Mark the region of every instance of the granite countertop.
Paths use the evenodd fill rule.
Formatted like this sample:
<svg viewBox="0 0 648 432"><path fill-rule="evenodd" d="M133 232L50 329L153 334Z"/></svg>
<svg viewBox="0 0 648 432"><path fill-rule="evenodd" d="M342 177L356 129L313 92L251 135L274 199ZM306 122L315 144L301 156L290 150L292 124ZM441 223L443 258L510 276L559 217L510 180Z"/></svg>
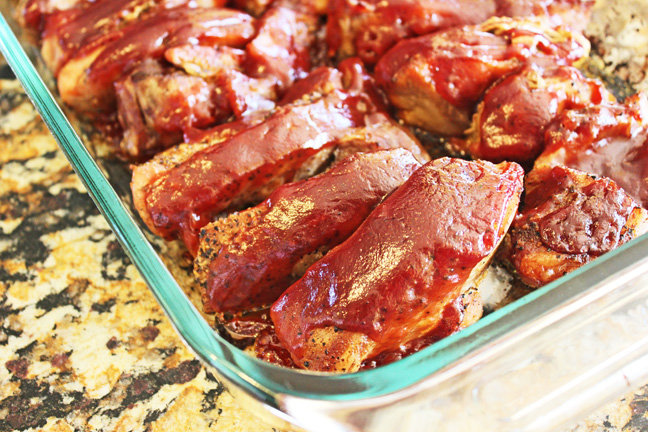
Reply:
<svg viewBox="0 0 648 432"><path fill-rule="evenodd" d="M16 81L4 80L0 82L0 431L19 430L75 431L80 430L122 431L181 430L232 432L273 430L242 410L220 384L184 346L89 197ZM648 431L648 386L608 405L570 430L576 431Z"/></svg>

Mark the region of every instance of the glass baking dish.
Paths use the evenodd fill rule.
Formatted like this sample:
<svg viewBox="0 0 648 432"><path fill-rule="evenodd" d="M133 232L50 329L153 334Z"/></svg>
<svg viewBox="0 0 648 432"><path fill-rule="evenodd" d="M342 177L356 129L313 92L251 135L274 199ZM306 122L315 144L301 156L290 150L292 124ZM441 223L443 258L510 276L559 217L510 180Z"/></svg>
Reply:
<svg viewBox="0 0 648 432"><path fill-rule="evenodd" d="M203 363L222 380L239 402L277 427L318 431L471 431L480 430L515 431L554 430L584 416L594 408L648 381L648 236L641 237L549 285L486 316L472 326L398 362L375 369L351 374L336 375L290 370L262 362L229 344L211 328L164 264L128 204L127 190L112 177L110 182L104 173L112 171L102 158L95 158L89 145L84 144L57 103L52 77L41 65L37 49L25 37L12 17L12 1L0 1L0 49L88 190L182 339Z"/></svg>

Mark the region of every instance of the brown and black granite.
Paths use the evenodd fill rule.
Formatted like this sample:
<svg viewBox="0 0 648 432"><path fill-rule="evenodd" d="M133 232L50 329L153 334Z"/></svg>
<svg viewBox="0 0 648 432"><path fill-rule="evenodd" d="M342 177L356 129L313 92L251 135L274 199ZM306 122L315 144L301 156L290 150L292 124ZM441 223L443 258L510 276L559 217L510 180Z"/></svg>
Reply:
<svg viewBox="0 0 648 432"><path fill-rule="evenodd" d="M240 409L222 386L185 348L79 181L17 83L3 79L0 83L0 431L33 431L151 431L164 430L238 432L274 430ZM572 431L648 431L648 393L645 387L608 406L574 427Z"/></svg>

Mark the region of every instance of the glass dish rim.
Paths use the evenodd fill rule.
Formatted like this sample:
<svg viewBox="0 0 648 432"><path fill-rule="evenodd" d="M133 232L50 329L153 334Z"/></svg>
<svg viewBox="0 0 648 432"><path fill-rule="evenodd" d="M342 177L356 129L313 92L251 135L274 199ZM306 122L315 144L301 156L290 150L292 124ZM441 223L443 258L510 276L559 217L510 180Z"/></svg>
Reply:
<svg viewBox="0 0 648 432"><path fill-rule="evenodd" d="M258 399L276 408L278 394L311 399L346 402L378 397L398 392L430 377L439 371L460 363L462 357L510 334L528 321L529 309L533 309L531 319L557 312L561 304L592 288L597 280L597 272L610 277L648 254L648 234L610 252L552 283L529 294L483 318L471 326L442 340L423 350L396 362L379 368L348 374L325 374L284 368L264 362L249 355L228 343L209 326L175 280L117 194L51 94L2 13L0 13L0 50L83 183L97 206L108 222L135 266L185 344L203 361L215 368L226 378Z"/></svg>

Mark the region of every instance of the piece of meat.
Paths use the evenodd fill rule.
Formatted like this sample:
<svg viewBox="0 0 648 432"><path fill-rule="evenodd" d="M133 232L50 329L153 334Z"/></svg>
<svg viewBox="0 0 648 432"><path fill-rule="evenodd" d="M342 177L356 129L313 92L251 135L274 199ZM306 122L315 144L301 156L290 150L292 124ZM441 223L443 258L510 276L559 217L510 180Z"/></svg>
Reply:
<svg viewBox="0 0 648 432"><path fill-rule="evenodd" d="M336 144L331 150L334 154L334 159L339 161L351 154L359 152L365 152L401 148L408 150L421 163L429 162L430 158L426 151L415 137L410 131L393 120L386 114L382 112L377 112L365 117L365 125L361 127L349 130Z"/></svg>
<svg viewBox="0 0 648 432"><path fill-rule="evenodd" d="M263 79L274 83L274 91L280 98L295 81L306 77L313 66L326 64L318 57L323 57L323 39L319 15L326 6L326 0L286 0L266 1L253 0L234 2L247 11L259 18L257 35L246 47L247 55L245 73L252 78Z"/></svg>
<svg viewBox="0 0 648 432"><path fill-rule="evenodd" d="M551 26L564 25L582 31L586 25L593 0L482 0L478 2L466 0L330 0L327 39L330 56L335 56L340 59L358 55L368 65L373 65L390 49L400 41L409 38L424 35L458 26L479 24L494 16L515 17L537 17L544 20Z"/></svg>
<svg viewBox="0 0 648 432"><path fill-rule="evenodd" d="M260 17L270 6L275 0L234 0L233 3L236 8L244 11L255 17Z"/></svg>
<svg viewBox="0 0 648 432"><path fill-rule="evenodd" d="M624 104L606 104L563 112L547 130L545 138L546 148L536 161L535 167L561 165L612 179L643 207L648 209L648 126L646 122L648 115L647 105L644 96L639 95L632 98Z"/></svg>
<svg viewBox="0 0 648 432"><path fill-rule="evenodd" d="M282 6L280 1L276 3L259 20L258 33L254 39L246 46L247 58L247 74L254 78L269 77L273 78L277 87L277 93L282 94L297 80L305 77L311 68L311 49L315 40L315 33L318 28L318 16L311 11L301 8L291 8Z"/></svg>
<svg viewBox="0 0 648 432"><path fill-rule="evenodd" d="M292 180L301 169L312 165L313 160L324 150L339 147L345 135L362 133L370 137L369 131L363 132L359 128L378 128L377 119L382 118L396 129L386 132L395 139L392 143L379 139L369 143L372 150L403 147L412 151L418 159L427 160L428 156L414 137L378 110L371 96L364 91L368 84L364 77L364 68L348 67L342 73L326 68L317 69L310 78L297 83L290 95L292 102L277 108L271 115L247 117L233 124L237 132L221 143L222 127L214 128L215 139L210 138L210 132L192 133L195 140L216 143L212 146L186 145L181 152L169 150L176 167L161 169L172 165L159 162L171 158L163 154L151 161L153 168L144 164L134 168L132 187L135 207L147 225L156 233L168 238L181 237L194 255L197 251L197 232L216 215L224 210L261 202L277 187L286 181ZM318 172L325 160L317 163L305 171ZM182 190L184 194L177 194L173 190ZM182 162L176 155L182 154Z"/></svg>
<svg viewBox="0 0 648 432"><path fill-rule="evenodd" d="M363 361L360 370L373 369L399 360L423 349L442 339L451 335L471 325L481 318L483 311L483 307L480 292L475 289L470 289L446 305L435 327L425 335L401 345L395 349L382 352L376 356Z"/></svg>
<svg viewBox="0 0 648 432"><path fill-rule="evenodd" d="M210 147L215 146L231 138L242 131L261 122L256 118L254 123L241 121L223 124L195 136L192 141L175 146L157 154L151 159L145 163L131 166L133 174L131 185L134 207L141 213L140 209L146 209L146 195L143 193L155 179L166 176L171 170L187 161L197 153ZM149 227L151 222L146 222Z"/></svg>
<svg viewBox="0 0 648 432"><path fill-rule="evenodd" d="M387 104L380 92L376 89L372 78L366 71L358 59L347 59L340 63L339 70L325 67L318 68L306 78L291 87L286 95L278 104L296 103L300 100L307 100L314 95L329 93L335 89L344 89L353 94L366 94L378 111L366 116L364 120L365 124L361 127L350 129L332 146L322 150L305 162L295 175L295 180L305 179L323 171L331 164L341 160L350 155L359 152L370 152L389 149L403 148L410 151L419 162L425 163L430 160L429 154L410 130L397 123L387 113Z"/></svg>
<svg viewBox="0 0 648 432"><path fill-rule="evenodd" d="M344 73L337 69L329 67L319 67L311 72L306 78L298 81L292 86L287 91L279 103L279 105L285 105L303 102L308 102L314 98L318 98L321 95L327 94L335 90L341 90L345 88L344 82ZM349 90L349 85L345 87Z"/></svg>
<svg viewBox="0 0 648 432"><path fill-rule="evenodd" d="M371 369L394 362L412 354L474 323L482 316L483 308L480 294L477 290L471 289L457 297L445 307L439 320L434 328L424 335L400 346L394 350L383 352L377 356L364 360L359 370ZM222 320L218 319L217 328L222 332L226 332L226 337L230 338L237 346L248 347L247 351L261 360L286 367L294 368L295 364L289 352L280 342L274 330L274 326L269 316L269 310L265 309L257 312L233 316L228 316Z"/></svg>
<svg viewBox="0 0 648 432"><path fill-rule="evenodd" d="M356 371L363 361L425 335L437 326L447 305L477 283L514 217L522 190L523 169L515 163L492 164L484 161L470 162L456 159L442 158L428 163L414 173L406 183L394 192L373 211L351 237L309 268L304 276L289 288L272 306L271 315L279 339L289 351L298 366L317 371Z"/></svg>
<svg viewBox="0 0 648 432"><path fill-rule="evenodd" d="M202 150L156 179L141 190L133 190L134 196L144 195L144 200L134 199L135 203L144 202L145 206L136 208L145 222L154 232L167 238L181 237L194 256L198 245L197 232L216 215L231 206L238 206L263 200L272 190L293 177L296 170L310 157L332 144L350 128L361 126L370 107L362 96L353 96L340 92L335 92L309 104L280 107L264 122L240 132L222 143Z"/></svg>
<svg viewBox="0 0 648 432"><path fill-rule="evenodd" d="M589 51L589 42L581 35L562 28L552 28L538 21L496 18L479 25L456 28L400 42L381 59L375 70L376 81L384 89L397 112L398 117L408 124L419 127L431 133L460 137L470 125L470 118L478 101L489 87L500 78L531 62L539 63L572 64L586 56Z"/></svg>
<svg viewBox="0 0 648 432"><path fill-rule="evenodd" d="M16 10L19 11L16 17L17 21L23 26L40 32L43 28L45 18L50 15L60 11L64 11L78 7L82 5L86 7L90 4L92 4L92 0L19 0Z"/></svg>
<svg viewBox="0 0 648 432"><path fill-rule="evenodd" d="M598 80L586 79L576 68L569 66L550 66L545 68L535 65L530 65L506 77L487 90L473 117L472 127L466 140L458 139L452 141L456 150L468 153L473 159L485 159L495 163L506 160L527 164L533 161L543 149L545 144L544 135L546 127L564 110L583 108L604 101L614 101L613 97Z"/></svg>
<svg viewBox="0 0 648 432"><path fill-rule="evenodd" d="M106 42L96 46L92 44L79 50L61 69L58 76L58 85L62 100L81 113L88 115L110 112L115 109L115 97L113 83L131 71L145 59L160 59L168 48L184 45L189 43L212 46L219 45L238 46L242 45L252 38L256 32L253 18L241 12L224 9L209 9L180 7L167 10L162 10L145 19L136 21L105 36Z"/></svg>
<svg viewBox="0 0 648 432"><path fill-rule="evenodd" d="M227 46L204 46L188 44L174 47L167 49L164 53L165 60L179 68L184 70L187 74L197 76L203 78L217 78L226 75L230 70L242 71L245 60L245 51Z"/></svg>
<svg viewBox="0 0 648 432"><path fill-rule="evenodd" d="M642 208L612 180L561 166L543 166L530 171L525 183L525 197L522 209L514 221L501 250L500 256L523 282L533 287L542 286L578 268L599 256L646 232L648 213Z"/></svg>
<svg viewBox="0 0 648 432"><path fill-rule="evenodd" d="M164 68L157 61L146 61L125 78L115 83L119 121L124 132L120 145L120 150L132 160L142 159L168 147L182 142L183 132L189 128L206 128L226 119L231 113L229 101L222 92L218 93L216 84L197 76L192 76L175 69Z"/></svg>
<svg viewBox="0 0 648 432"><path fill-rule="evenodd" d="M168 60L191 73L197 73L204 77L209 76L221 76L224 84L223 91L228 93L233 111L239 119L255 111L272 109L277 101L296 80L306 77L310 69L310 53L318 20L314 14L282 6L278 1L276 6L272 6L258 22L258 33L241 53L222 47L216 53L197 47L190 46L168 50L166 56Z"/></svg>
<svg viewBox="0 0 648 432"><path fill-rule="evenodd" d="M276 80L272 77L253 78L245 74L246 51L224 46L210 47L187 45L186 46L171 48L165 52L165 58L173 64L183 69L189 74L199 76L215 83L218 97L227 100L228 111L235 115L238 119L269 112L275 108L278 97L276 85Z"/></svg>
<svg viewBox="0 0 648 432"><path fill-rule="evenodd" d="M310 158L297 170L293 179L295 181L306 179L323 172L331 166L353 154L363 152L371 152L394 149L407 149L421 163L427 163L431 158L418 140L410 131L391 119L387 114L377 112L365 116L365 126L349 129L329 147L323 149Z"/></svg>
<svg viewBox="0 0 648 432"><path fill-rule="evenodd" d="M394 149L406 149L422 164L429 161L430 157L416 137L406 128L396 122L383 112L375 112L365 116L363 126L347 130L341 138L337 139L333 145L323 149L306 161L295 173L294 181L309 178L325 170L336 163L355 153L364 152L371 152Z"/></svg>
<svg viewBox="0 0 648 432"><path fill-rule="evenodd" d="M342 59L358 55L368 65L373 65L392 47L400 40L456 26L481 23L495 14L496 6L493 0L476 2L469 0L337 0L330 0L327 28L327 40L329 47L329 55Z"/></svg>
<svg viewBox="0 0 648 432"><path fill-rule="evenodd" d="M278 97L276 81L273 77L259 78L253 78L243 73L236 71L230 71L222 81L223 85L222 90L229 100L229 104L235 116L240 119L259 113L268 113L275 108Z"/></svg>
<svg viewBox="0 0 648 432"><path fill-rule="evenodd" d="M590 17L590 12L596 0L497 0L497 16L522 17L534 16L545 19L554 25L559 26L566 26L578 31L584 31Z"/></svg>
<svg viewBox="0 0 648 432"><path fill-rule="evenodd" d="M326 172L310 179L284 185L275 190L263 203L244 212L248 217L235 214L206 226L201 232L201 242L195 265L198 280L205 280L204 293L205 309L223 313L237 313L266 307L273 303L294 280L293 276L295 267L305 256L316 252L323 254L347 238L385 196L398 187L422 165L404 148L370 153L358 153L345 159ZM233 230L237 230L234 236L228 234Z"/></svg>
<svg viewBox="0 0 648 432"><path fill-rule="evenodd" d="M166 73L144 71L137 69L116 85L119 117L124 133L121 146L133 160L180 142L183 131L193 128L201 128L225 119L232 114L241 119L259 112L269 112L273 109L280 94L299 77L310 69L309 50L312 28L316 24L310 21L313 15L273 6L259 23L259 32L244 51L225 46L216 47L191 45L178 46L165 50L164 55L166 60L183 69L193 77L170 70ZM187 100L174 100L176 92L168 86L182 85ZM151 96L160 96L157 100Z"/></svg>
<svg viewBox="0 0 648 432"><path fill-rule="evenodd" d="M245 11L253 16L258 17L262 16L272 4L280 4L287 7L302 8L313 12L320 15L326 13L328 6L328 0L234 0L235 7Z"/></svg>
<svg viewBox="0 0 648 432"><path fill-rule="evenodd" d="M46 16L42 39L42 51L43 58L50 69L56 74L64 63L80 49L87 50L91 47L96 47L118 39L121 35L119 30L130 24L139 20L144 20L162 10L183 6L191 8L198 7L210 8L223 6L224 0L202 0L198 1L186 0L100 0L95 2L84 0L72 7L64 10L56 10Z"/></svg>
<svg viewBox="0 0 648 432"><path fill-rule="evenodd" d="M251 207L241 211L234 212L224 217L218 218L201 229L199 237L199 248L193 264L193 275L201 290L204 313L212 314L217 311L212 305L207 293L207 288L210 277L210 266L213 260L217 258L222 249L228 245L234 243L239 233L253 229L262 223L264 216L268 209L263 202L257 206ZM217 317L217 321L224 321L222 315Z"/></svg>
<svg viewBox="0 0 648 432"><path fill-rule="evenodd" d="M248 58L245 51L224 46L214 47L207 47L191 45L172 48L165 52L165 58L175 65L184 69L188 74L200 76L216 83L218 96L227 99L229 110L239 119L261 111L270 112L275 106L278 98L276 77L270 76L254 78L245 74L245 64Z"/></svg>
<svg viewBox="0 0 648 432"><path fill-rule="evenodd" d="M192 129L185 131L185 143L157 154L156 156L145 164L133 167L133 176L131 187L133 191L135 209L145 209L144 195L140 192L158 176L163 176L174 167L182 163L198 152L210 146L218 144L243 130L259 124L265 120L266 116L262 113L259 115L249 116L238 121L224 124L205 130L198 130ZM281 106L292 104L306 104L311 103L337 90L345 90L343 83L343 75L339 70L326 67L322 67L315 70L305 79L297 82L289 91L281 102ZM207 61L203 66L207 77L211 67ZM354 89L345 89L349 91Z"/></svg>

